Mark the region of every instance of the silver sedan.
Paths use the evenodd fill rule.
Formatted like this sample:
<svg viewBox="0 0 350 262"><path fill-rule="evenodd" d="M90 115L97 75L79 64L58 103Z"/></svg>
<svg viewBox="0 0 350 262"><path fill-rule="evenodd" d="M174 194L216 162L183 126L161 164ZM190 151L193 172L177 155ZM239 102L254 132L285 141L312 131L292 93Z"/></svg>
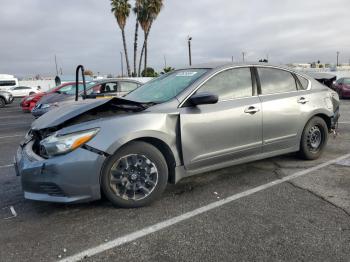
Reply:
<svg viewBox="0 0 350 262"><path fill-rule="evenodd" d="M325 149L329 133L335 129L339 116L339 99L336 93L310 77L286 68L262 64L222 64L200 66L176 70L147 83L124 97L93 101L80 101L69 106L55 109L36 120L18 150L15 159L17 174L21 176L24 195L27 199L68 203L90 201L99 199L102 193L115 205L123 207L139 207L149 204L160 196L168 183L175 183L185 177L238 164L297 151L301 158L310 160L318 158Z"/></svg>

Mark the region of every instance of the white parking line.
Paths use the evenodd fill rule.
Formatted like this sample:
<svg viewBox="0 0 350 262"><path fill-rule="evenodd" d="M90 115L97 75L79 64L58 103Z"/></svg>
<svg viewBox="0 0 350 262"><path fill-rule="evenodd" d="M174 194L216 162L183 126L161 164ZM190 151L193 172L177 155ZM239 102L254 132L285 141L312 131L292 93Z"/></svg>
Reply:
<svg viewBox="0 0 350 262"><path fill-rule="evenodd" d="M58 262L68 262L79 261L87 257L90 257L108 250L122 245L131 242L148 235L169 227L178 223L189 219L193 217L209 211L244 197L246 197L258 192L272 187L293 179L303 176L312 172L320 169L343 160L350 157L350 153L336 159L331 160L322 164L300 171L288 176L248 190L228 197L226 198L196 209L183 214L158 223L134 232L94 247L81 252L61 260Z"/></svg>
<svg viewBox="0 0 350 262"><path fill-rule="evenodd" d="M0 139L10 138L15 137L23 137L26 135L24 134L18 134L18 135L4 136L0 136Z"/></svg>
<svg viewBox="0 0 350 262"><path fill-rule="evenodd" d="M346 121L344 122L339 122L339 124L350 124L350 121Z"/></svg>
<svg viewBox="0 0 350 262"><path fill-rule="evenodd" d="M8 164L10 165L6 165L0 166L0 168L5 168L15 166L12 164Z"/></svg>

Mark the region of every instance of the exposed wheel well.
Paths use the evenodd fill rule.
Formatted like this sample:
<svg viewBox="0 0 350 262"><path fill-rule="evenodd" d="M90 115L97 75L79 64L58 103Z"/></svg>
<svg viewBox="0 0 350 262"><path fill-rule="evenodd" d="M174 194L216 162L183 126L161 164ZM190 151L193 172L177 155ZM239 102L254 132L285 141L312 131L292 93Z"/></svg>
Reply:
<svg viewBox="0 0 350 262"><path fill-rule="evenodd" d="M168 167L168 175L169 173L168 182L170 183L174 183L175 179L175 169L176 163L175 158L170 148L166 143L159 139L151 137L141 137L143 138L139 138L130 141L124 145L123 146L123 147L127 145L128 143L136 141L142 141L150 144L156 147L163 155L167 163Z"/></svg>
<svg viewBox="0 0 350 262"><path fill-rule="evenodd" d="M316 116L321 118L325 121L328 128L328 131L332 130L331 129L331 124L332 126L331 122L331 118L324 114L319 114L312 116L314 117Z"/></svg>

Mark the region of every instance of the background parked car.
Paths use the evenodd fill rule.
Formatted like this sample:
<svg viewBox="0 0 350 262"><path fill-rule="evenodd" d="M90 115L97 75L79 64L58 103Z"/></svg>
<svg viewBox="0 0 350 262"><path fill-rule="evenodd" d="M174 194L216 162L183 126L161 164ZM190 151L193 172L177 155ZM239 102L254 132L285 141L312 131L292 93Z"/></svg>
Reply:
<svg viewBox="0 0 350 262"><path fill-rule="evenodd" d="M350 78L341 78L336 81L335 81L333 85L333 89L338 93L340 98L350 98Z"/></svg>
<svg viewBox="0 0 350 262"><path fill-rule="evenodd" d="M11 93L6 91L0 91L0 108L5 107L6 104L10 104L12 103L14 99Z"/></svg>
<svg viewBox="0 0 350 262"><path fill-rule="evenodd" d="M0 74L0 90L4 91L8 91L11 88L18 86L18 79L16 78L12 75L4 74Z"/></svg>
<svg viewBox="0 0 350 262"><path fill-rule="evenodd" d="M20 86L15 87L11 88L7 91L12 93L13 97L22 97L35 94L41 92L37 87L33 88L35 87Z"/></svg>
<svg viewBox="0 0 350 262"><path fill-rule="evenodd" d="M31 112L34 107L35 107L37 102L44 96L48 94L59 93L60 93L60 90L65 90L69 87L74 86L75 88L75 82L69 82L58 86L51 89L46 92L42 92L34 94L29 96L25 96L22 100L20 104L20 105L22 108L23 112Z"/></svg>
<svg viewBox="0 0 350 262"><path fill-rule="evenodd" d="M143 84L142 82L130 79L105 79L107 80L102 80L91 82L87 84L87 94L89 98L93 98L114 97L119 97L124 95L130 92ZM52 109L59 107L60 103L74 102L75 98L75 94L76 90L75 85L60 90L59 93L48 94L41 99L33 109L32 113L35 118L39 117ZM79 87L79 95L81 96L83 93L83 87L82 83Z"/></svg>

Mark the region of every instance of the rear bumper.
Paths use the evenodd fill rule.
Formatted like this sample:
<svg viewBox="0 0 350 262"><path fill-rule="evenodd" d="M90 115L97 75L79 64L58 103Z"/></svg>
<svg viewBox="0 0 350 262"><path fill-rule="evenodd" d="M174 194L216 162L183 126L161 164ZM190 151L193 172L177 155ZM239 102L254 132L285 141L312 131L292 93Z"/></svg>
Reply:
<svg viewBox="0 0 350 262"><path fill-rule="evenodd" d="M21 176L22 189L26 199L42 201L65 203L71 203L86 202L96 200L100 198L100 173L105 157L84 149L79 148L65 155L59 156L49 159L44 159L37 155L32 150L32 141L26 145L18 148L15 158L15 167L17 175Z"/></svg>

